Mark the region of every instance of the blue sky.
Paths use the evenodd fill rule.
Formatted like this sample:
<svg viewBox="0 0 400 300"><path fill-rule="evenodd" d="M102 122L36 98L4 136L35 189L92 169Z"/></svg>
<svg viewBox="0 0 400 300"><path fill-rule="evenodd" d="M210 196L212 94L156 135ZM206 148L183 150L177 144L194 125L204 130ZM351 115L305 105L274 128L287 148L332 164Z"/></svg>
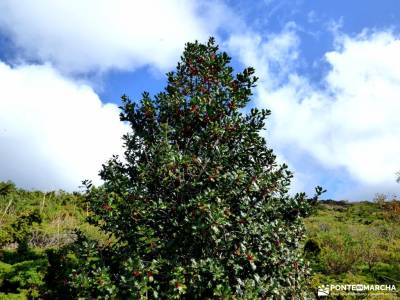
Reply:
<svg viewBox="0 0 400 300"><path fill-rule="evenodd" d="M311 193L316 185L321 185L328 190L324 198L357 200L374 198L375 193L396 194L400 187L395 181L395 172L400 169L400 73L400 38L399 33L400 3L394 0L372 1L287 1L283 0L245 1L158 1L98 0L74 1L26 0L20 1L0 0L0 144L0 180L10 179L24 188L76 190L83 179L89 178L99 183L97 173L102 163L114 153L122 153L120 137L128 128L118 121L119 98L124 93L137 100L144 90L154 95L165 87L165 73L175 67L185 42L197 39L204 41L211 35L216 37L221 49L230 53L235 71L250 65L255 67L260 80L251 105L272 109L272 115L266 127L265 136L281 162L286 162L295 173L293 190Z"/></svg>

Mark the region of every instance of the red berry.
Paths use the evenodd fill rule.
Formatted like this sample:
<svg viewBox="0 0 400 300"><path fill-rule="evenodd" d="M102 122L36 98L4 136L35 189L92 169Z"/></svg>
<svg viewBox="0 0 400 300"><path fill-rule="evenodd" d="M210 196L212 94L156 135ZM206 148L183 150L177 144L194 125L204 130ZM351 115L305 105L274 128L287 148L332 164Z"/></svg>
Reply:
<svg viewBox="0 0 400 300"><path fill-rule="evenodd" d="M141 273L138 271L134 271L131 273L135 276L133 277L137 277L140 276Z"/></svg>

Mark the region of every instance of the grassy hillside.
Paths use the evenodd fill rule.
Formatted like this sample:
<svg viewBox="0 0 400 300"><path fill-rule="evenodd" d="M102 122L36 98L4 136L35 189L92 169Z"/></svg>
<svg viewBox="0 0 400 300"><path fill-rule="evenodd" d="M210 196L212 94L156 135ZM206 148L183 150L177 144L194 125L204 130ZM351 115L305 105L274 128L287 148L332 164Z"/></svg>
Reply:
<svg viewBox="0 0 400 300"><path fill-rule="evenodd" d="M55 299L63 284L57 281L56 272L63 272L55 254L57 250L68 244L76 238L75 229L79 228L85 235L101 242L110 242L101 232L85 223L85 219L88 214L82 195L78 193L72 194L60 191L47 193L17 189L12 183L0 183L0 299ZM395 200L387 201L381 196L374 202L346 203L347 202L324 201L319 203L314 214L306 220L308 237L304 245L304 255L310 262L314 273L311 278L311 285L314 290L322 284L358 283L367 284L396 284L400 290L400 203ZM73 262L74 258L69 256L69 261Z"/></svg>
<svg viewBox="0 0 400 300"><path fill-rule="evenodd" d="M361 202L357 203L335 202L325 202L319 203L316 213L305 221L308 233L308 239L305 245L305 254L309 259L314 272L311 283L315 287L324 284L382 284L397 285L397 289L400 289L400 206L398 200L384 201L383 196L379 196L376 202Z"/></svg>

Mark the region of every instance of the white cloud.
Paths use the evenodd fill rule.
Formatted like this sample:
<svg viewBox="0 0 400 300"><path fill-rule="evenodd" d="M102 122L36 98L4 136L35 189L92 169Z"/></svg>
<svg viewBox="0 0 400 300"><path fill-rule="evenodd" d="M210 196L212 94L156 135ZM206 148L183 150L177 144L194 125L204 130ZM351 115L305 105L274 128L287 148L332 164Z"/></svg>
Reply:
<svg viewBox="0 0 400 300"><path fill-rule="evenodd" d="M376 188L375 192L392 192L399 188L395 181L395 172L400 168L400 62L397 57L400 52L400 39L390 32L381 32L371 33L366 31L355 37L343 35L337 37L335 50L327 53L324 57L331 67L324 79L324 88L315 88L306 77L298 75L294 70L286 66L284 72L290 71L286 80L278 80L278 84L271 85L263 82L258 86L256 103L260 106L267 107L273 111L269 125L269 138L273 145L288 158L291 163L301 172L301 159L287 153L302 152L312 156L321 167L330 170L344 169L359 186L356 196L366 195L364 190L368 187L368 195L372 197L370 186ZM270 70L271 61L286 61L290 66L298 51L296 38L291 38L291 43L274 44L275 38L261 42L259 37L253 35L239 52L244 64L255 66L262 78L277 80L281 77ZM272 51L264 51L271 44L277 47ZM295 32L282 32L282 39ZM283 58L273 53L283 53ZM232 49L236 49L235 44L231 43Z"/></svg>
<svg viewBox="0 0 400 300"><path fill-rule="evenodd" d="M267 36L265 41L260 35L250 32L245 32L241 34L237 34L231 35L225 43L226 47L238 55L245 64L249 63L256 68L257 74L261 74L260 81L263 86L270 88L276 88L293 70L296 65L296 61L298 58L298 49L299 39L295 32L295 25L292 23L288 23L280 34L271 34Z"/></svg>
<svg viewBox="0 0 400 300"><path fill-rule="evenodd" d="M99 98L89 86L77 83L63 77L48 65L39 65L23 66L12 68L0 61L0 180L13 180L20 186L27 188L76 190L83 179L92 179L99 184L98 172L102 164L113 154L121 154L121 136L127 130L126 125L119 121L119 110L115 104L103 104Z"/></svg>
<svg viewBox="0 0 400 300"><path fill-rule="evenodd" d="M0 180L11 179L22 187L44 189L77 189L82 179L94 179L99 183L97 174L101 166L112 154L121 152L121 137L126 128L119 120L117 105L104 104L90 86L65 76L82 77L99 74L114 69L131 71L144 66L164 72L174 66L182 52L185 43L196 39L204 41L210 35L214 35L221 24L225 23L225 29L236 26L240 21L235 19L231 10L218 0L199 1L191 0L152 1L108 0L37 0L23 0L16 2L12 0L2 0L0 4L0 35L8 37L16 51L12 62L0 62Z"/></svg>
<svg viewBox="0 0 400 300"><path fill-rule="evenodd" d="M159 0L141 1L119 0L61 0L57 1L49 0L23 0L19 1L3 0L0 4L0 29L7 33L16 46L22 50L21 54L23 59L29 58L43 62L50 62L63 71L82 73L93 71L103 71L113 68L127 70L131 70L141 66L148 65L164 71L174 65L182 51L185 42L197 39L204 40L211 34L215 33L216 28L228 17L229 11L220 3L214 0L212 7L209 2L185 1L179 0L167 1Z"/></svg>
<svg viewBox="0 0 400 300"><path fill-rule="evenodd" d="M333 175L342 170L358 185L353 195L360 195L365 191L391 191L397 188L394 174L400 167L399 147L400 143L400 61L396 58L400 50L400 38L389 32L364 32L354 38L340 33L340 23L333 24L331 30L337 37L333 50L324 56L330 68L323 80L324 88L315 88L309 78L295 73L300 56L299 48L300 42L295 24L288 24L281 33L262 36L250 30L220 1L167 1L91 0L79 1L23 0L19 1L3 0L0 4L0 31L8 35L19 51L19 57L24 61L31 60L49 65L27 65L13 68L0 62L0 179L12 179L25 187L74 189L84 178L95 178L100 165L113 153L120 151L120 136L125 129L118 119L118 109L112 104L104 105L89 86L68 79L57 73L85 73L106 71L111 69L132 70L139 67L148 66L164 71L172 67L178 59L185 42L197 39L204 40L225 25L230 36L226 42L226 47L240 58L244 64L254 66L261 78L256 97L256 105L272 109L272 114L267 126L270 143L299 175L296 183L298 187L313 186L323 170L331 170ZM304 156L313 158L313 167L305 167ZM310 174L319 167L317 175Z"/></svg>

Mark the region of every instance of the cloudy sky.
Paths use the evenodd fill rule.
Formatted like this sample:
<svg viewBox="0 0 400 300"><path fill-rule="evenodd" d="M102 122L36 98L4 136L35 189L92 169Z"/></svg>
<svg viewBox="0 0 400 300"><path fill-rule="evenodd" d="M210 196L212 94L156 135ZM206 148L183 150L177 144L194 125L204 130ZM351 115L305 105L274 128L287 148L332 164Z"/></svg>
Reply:
<svg viewBox="0 0 400 300"><path fill-rule="evenodd" d="M54 189L77 190L83 179L91 179L98 183L97 174L102 164L113 154L121 153L121 136L127 128L119 120L118 103L123 92L138 100L142 91L148 91L153 95L162 90L165 84L165 73L174 68L186 41L206 41L209 36L215 36L222 49L232 55L234 68L238 71L245 66L254 66L260 79L251 105L272 109L265 133L268 143L295 174L293 190L311 192L316 184L328 189L325 198L357 200L370 199L379 192L391 195L400 191L395 174L400 168L400 3L396 0L366 1L357 0L313 1L300 0L226 1L194 1L74 0L0 0L0 180L12 180L19 186L31 189Z"/></svg>

